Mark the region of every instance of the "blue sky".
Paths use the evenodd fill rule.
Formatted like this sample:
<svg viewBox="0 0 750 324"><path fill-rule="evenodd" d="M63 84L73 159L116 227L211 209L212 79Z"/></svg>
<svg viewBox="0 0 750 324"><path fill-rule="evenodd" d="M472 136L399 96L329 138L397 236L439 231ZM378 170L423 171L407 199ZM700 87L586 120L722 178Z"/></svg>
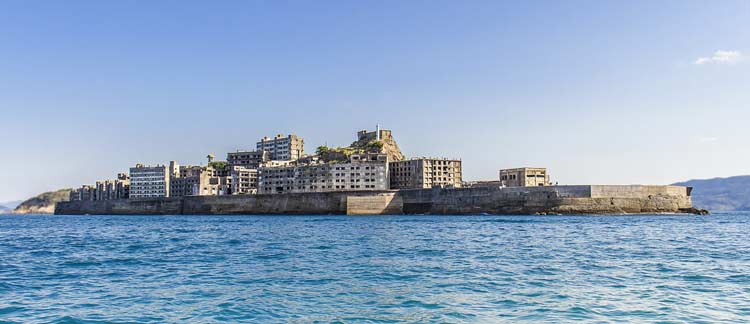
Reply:
<svg viewBox="0 0 750 324"><path fill-rule="evenodd" d="M500 167L546 166L559 184L602 183L669 183L688 179L750 174L750 1L200 1L4 1L0 2L0 168L0 201L22 199L40 192L112 177L138 162L153 164L175 159L181 163L202 163L207 152L220 156L239 148L251 148L260 136L293 132L305 137L307 152L322 144L345 145L353 141L355 132L379 123L393 131L406 155L460 157L464 162L464 179L494 179Z"/></svg>

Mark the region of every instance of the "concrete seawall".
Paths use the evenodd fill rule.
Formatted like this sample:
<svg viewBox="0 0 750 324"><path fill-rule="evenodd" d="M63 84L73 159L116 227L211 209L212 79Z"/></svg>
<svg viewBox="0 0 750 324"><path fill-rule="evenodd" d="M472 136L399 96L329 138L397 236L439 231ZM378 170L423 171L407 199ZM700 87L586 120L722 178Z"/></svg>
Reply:
<svg viewBox="0 0 750 324"><path fill-rule="evenodd" d="M676 186L611 186L584 185L578 186L523 187L511 188L418 189L397 191L361 192L307 193L270 195L204 196L96 201L73 201L56 204L55 214L145 215L212 214L340 214L353 215L406 214L533 214L540 213L573 214L675 213L688 211L692 206L690 195L691 188Z"/></svg>

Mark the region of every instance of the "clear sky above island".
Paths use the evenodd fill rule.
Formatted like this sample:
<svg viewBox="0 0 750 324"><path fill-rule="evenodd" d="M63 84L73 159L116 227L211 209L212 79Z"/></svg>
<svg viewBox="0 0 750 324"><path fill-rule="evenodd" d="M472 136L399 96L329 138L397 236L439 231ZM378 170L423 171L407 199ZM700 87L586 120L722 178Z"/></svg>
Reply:
<svg viewBox="0 0 750 324"><path fill-rule="evenodd" d="M321 144L346 145L353 141L357 130L381 125L392 130L407 156L441 156L462 158L466 180L495 179L499 167L546 166L559 184L602 183L668 183L695 178L750 174L750 1L210 1L0 1L0 168L0 201L26 198L39 192L111 178L138 162L154 164L174 159L183 164L203 163L207 152L222 157L228 151L252 147L260 136L291 132L304 136L308 153Z"/></svg>

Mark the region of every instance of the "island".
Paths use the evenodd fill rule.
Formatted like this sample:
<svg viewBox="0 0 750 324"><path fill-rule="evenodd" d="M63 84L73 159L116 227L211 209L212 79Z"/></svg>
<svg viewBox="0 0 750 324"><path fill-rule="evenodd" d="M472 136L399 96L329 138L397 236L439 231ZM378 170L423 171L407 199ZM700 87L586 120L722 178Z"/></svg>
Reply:
<svg viewBox="0 0 750 324"><path fill-rule="evenodd" d="M468 182L462 179L462 163L460 159L423 157L405 158L391 132L378 126L375 131L357 131L357 140L347 147L319 146L314 154L304 154L304 139L296 135L265 137L256 143L256 150L240 150L228 153L226 161L216 161L213 154L207 155L207 164L202 166L180 165L173 161L166 164L151 166L139 164L111 180L104 180L72 190L68 202L58 202L54 214L158 215L187 214L196 215L241 214L299 215L304 214L379 215L422 214L445 215L490 214L614 214L708 213L692 207L691 187L660 185L558 185L551 182L546 168L526 167L499 170L496 179Z"/></svg>

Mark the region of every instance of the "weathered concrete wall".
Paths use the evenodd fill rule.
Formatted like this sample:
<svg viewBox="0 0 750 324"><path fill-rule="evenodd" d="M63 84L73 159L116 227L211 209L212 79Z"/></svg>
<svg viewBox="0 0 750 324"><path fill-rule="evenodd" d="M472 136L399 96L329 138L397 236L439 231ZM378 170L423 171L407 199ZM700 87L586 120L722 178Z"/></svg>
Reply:
<svg viewBox="0 0 750 324"><path fill-rule="evenodd" d="M365 196L348 196L346 199L346 215L370 215L393 214L403 214L403 199L399 196L392 192L393 193L383 193Z"/></svg>
<svg viewBox="0 0 750 324"><path fill-rule="evenodd" d="M255 195L219 196L205 196L183 197L183 214L342 214L346 212L345 201L345 195L341 193L332 194L318 193L310 193L306 194Z"/></svg>
<svg viewBox="0 0 750 324"><path fill-rule="evenodd" d="M148 215L155 214L186 214L190 215L211 214L398 214L402 212L401 198L396 196L395 192L339 192L335 193L312 193L260 195L212 196L194 196L167 198L149 198L122 200L96 201L75 201L58 204L55 211L56 214L142 214Z"/></svg>
<svg viewBox="0 0 750 324"><path fill-rule="evenodd" d="M688 188L673 186L551 186L547 187L435 189L422 189L376 192L301 193L297 194L265 195L215 196L98 201L76 201L58 204L55 213L60 214L337 214L360 215L385 214L516 214L550 213L571 214L669 213L678 212L692 207Z"/></svg>
<svg viewBox="0 0 750 324"><path fill-rule="evenodd" d="M57 204L55 208L55 214L92 214L133 215L177 214L182 214L182 200L179 198L144 198L142 199L110 200L94 201L71 201Z"/></svg>
<svg viewBox="0 0 750 324"><path fill-rule="evenodd" d="M476 188L459 189L407 190L399 192L404 197L404 212L418 214L475 214L479 213L500 214L523 214L546 213L577 214L661 213L675 212L692 207L687 187L663 186L550 186L548 187Z"/></svg>
<svg viewBox="0 0 750 324"><path fill-rule="evenodd" d="M616 186L610 185L592 185L591 188L591 198L608 198L612 197L619 198L640 198L659 195L664 195L687 196L688 187L676 186L665 186L643 185L620 185Z"/></svg>

